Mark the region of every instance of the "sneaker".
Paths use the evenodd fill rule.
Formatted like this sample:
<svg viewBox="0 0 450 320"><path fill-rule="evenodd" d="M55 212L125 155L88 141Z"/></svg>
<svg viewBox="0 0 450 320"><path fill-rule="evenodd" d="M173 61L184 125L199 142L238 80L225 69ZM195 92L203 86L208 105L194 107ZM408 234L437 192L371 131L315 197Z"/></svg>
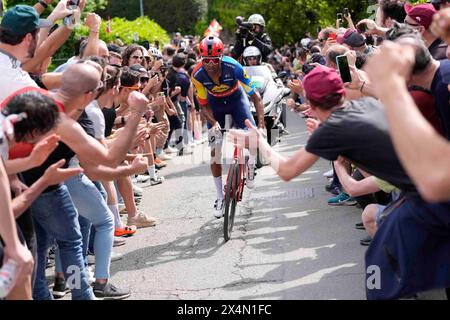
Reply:
<svg viewBox="0 0 450 320"><path fill-rule="evenodd" d="M155 168L159 170L167 166L167 164L163 161L157 157L154 160Z"/></svg>
<svg viewBox="0 0 450 320"><path fill-rule="evenodd" d="M54 260L55 258L56 251L57 247L58 246L54 245L49 249L48 255L48 259Z"/></svg>
<svg viewBox="0 0 450 320"><path fill-rule="evenodd" d="M150 179L150 183L152 187L153 186L161 184L165 181L164 177L155 176L157 177L154 179Z"/></svg>
<svg viewBox="0 0 450 320"><path fill-rule="evenodd" d="M213 213L215 218L220 219L222 218L224 214L223 212L223 208L225 200L223 199L216 199L214 206L214 213Z"/></svg>
<svg viewBox="0 0 450 320"><path fill-rule="evenodd" d="M111 262L113 262L118 261L123 259L123 254L118 253L114 252L112 252L111 257ZM88 262L88 265L94 265L96 260L94 254L88 254L87 258Z"/></svg>
<svg viewBox="0 0 450 320"><path fill-rule="evenodd" d="M363 222L362 222L355 224L355 228L359 230L365 230L365 226L364 226Z"/></svg>
<svg viewBox="0 0 450 320"><path fill-rule="evenodd" d="M343 206L341 205L349 206L353 206L357 204L357 202L351 197L347 194L343 192L341 192L338 196L331 198L328 201L328 205L335 206Z"/></svg>
<svg viewBox="0 0 450 320"><path fill-rule="evenodd" d="M254 165L252 169L251 166L248 166L247 169L247 175L246 184L247 188L252 189L254 188L255 184L255 170Z"/></svg>
<svg viewBox="0 0 450 320"><path fill-rule="evenodd" d="M115 262L123 259L124 255L120 253L115 252L113 251L111 255L111 262Z"/></svg>
<svg viewBox="0 0 450 320"><path fill-rule="evenodd" d="M67 287L65 279L63 278L56 277L55 280L53 290L52 292L54 299L60 299L67 295L70 291L71 290Z"/></svg>
<svg viewBox="0 0 450 320"><path fill-rule="evenodd" d="M114 236L117 237L131 236L132 235L136 233L137 227L133 225L129 226L127 226L120 228L115 228ZM124 240L123 238L122 240Z"/></svg>
<svg viewBox="0 0 450 320"><path fill-rule="evenodd" d="M332 168L330 171L324 173L323 176L326 178L333 178L334 174L334 172Z"/></svg>
<svg viewBox="0 0 450 320"><path fill-rule="evenodd" d="M373 239L369 236L367 236L367 237L360 240L360 244L363 246L369 246L372 240Z"/></svg>
<svg viewBox="0 0 450 320"><path fill-rule="evenodd" d="M142 196L144 191L143 190L142 188L134 184L132 186L134 194L137 195L135 194ZM146 176L145 174L144 176Z"/></svg>
<svg viewBox="0 0 450 320"><path fill-rule="evenodd" d="M96 298L106 300L121 300L130 297L131 293L130 291L120 289L110 283L101 284L97 283L95 283L93 289L94 294Z"/></svg>
<svg viewBox="0 0 450 320"><path fill-rule="evenodd" d="M136 177L136 181L139 183L146 183L150 178L149 176L143 175L139 175Z"/></svg>
<svg viewBox="0 0 450 320"><path fill-rule="evenodd" d="M163 152L162 153L158 155L158 158L163 161L172 160L173 158L173 157Z"/></svg>
<svg viewBox="0 0 450 320"><path fill-rule="evenodd" d="M182 155L188 155L193 153L193 152L192 148L188 145L185 145L180 151L181 154L182 152Z"/></svg>
<svg viewBox="0 0 450 320"><path fill-rule="evenodd" d="M154 227L157 223L157 221L154 217L149 217L143 213L139 212L136 216L132 218L128 218L127 225L130 226L135 226L138 228Z"/></svg>
<svg viewBox="0 0 450 320"><path fill-rule="evenodd" d="M124 206L119 212L120 215L127 215L128 213L126 207Z"/></svg>
<svg viewBox="0 0 450 320"><path fill-rule="evenodd" d="M175 148L173 148L169 146L169 147L163 150L164 153L167 154L175 154L179 152L179 150Z"/></svg>
<svg viewBox="0 0 450 320"><path fill-rule="evenodd" d="M122 246L126 244L126 239L122 238L121 238L118 236L116 236L116 232L115 230L115 235L113 243L113 247L117 247Z"/></svg>

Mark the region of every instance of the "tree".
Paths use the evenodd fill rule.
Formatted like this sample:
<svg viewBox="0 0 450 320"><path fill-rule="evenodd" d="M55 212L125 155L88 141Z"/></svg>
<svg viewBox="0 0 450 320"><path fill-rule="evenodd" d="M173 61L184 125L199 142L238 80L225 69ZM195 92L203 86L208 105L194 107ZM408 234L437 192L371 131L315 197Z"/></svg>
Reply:
<svg viewBox="0 0 450 320"><path fill-rule="evenodd" d="M186 33L193 33L198 20L201 19L206 11L206 0L173 0L169 1L153 0L144 0L144 14L151 19L154 20L169 32L174 32L178 31ZM132 20L136 18L140 15L139 4L139 0L130 1L110 1L109 5L106 10L100 14L104 17L110 16L113 17L123 17L127 19Z"/></svg>

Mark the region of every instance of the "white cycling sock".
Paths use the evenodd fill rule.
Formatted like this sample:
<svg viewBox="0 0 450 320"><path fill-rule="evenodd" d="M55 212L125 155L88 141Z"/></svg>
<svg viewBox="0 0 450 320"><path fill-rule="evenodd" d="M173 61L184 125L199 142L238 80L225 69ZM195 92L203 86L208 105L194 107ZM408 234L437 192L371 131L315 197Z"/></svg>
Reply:
<svg viewBox="0 0 450 320"><path fill-rule="evenodd" d="M153 166L149 166L148 169L149 175L151 179L155 179L157 178L156 174L156 170L155 172L156 168L155 165L151 165Z"/></svg>
<svg viewBox="0 0 450 320"><path fill-rule="evenodd" d="M123 225L120 217L119 208L118 204L111 204L113 205L108 205L108 206L112 213L113 213L114 219L115 228L123 228Z"/></svg>
<svg viewBox="0 0 450 320"><path fill-rule="evenodd" d="M216 186L217 195L218 199L224 200L223 189L222 180L222 176L219 177L214 177L215 186Z"/></svg>

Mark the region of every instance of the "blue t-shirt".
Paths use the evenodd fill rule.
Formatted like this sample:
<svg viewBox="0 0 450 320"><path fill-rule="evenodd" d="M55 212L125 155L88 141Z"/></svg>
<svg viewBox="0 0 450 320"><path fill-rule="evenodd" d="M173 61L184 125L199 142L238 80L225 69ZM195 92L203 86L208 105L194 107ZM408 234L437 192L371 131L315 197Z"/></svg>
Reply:
<svg viewBox="0 0 450 320"><path fill-rule="evenodd" d="M443 125L444 133L448 140L450 140L450 93L448 89L448 85L450 84L450 60L441 60L439 69L438 69L432 82L431 89L432 94L435 100L436 109Z"/></svg>

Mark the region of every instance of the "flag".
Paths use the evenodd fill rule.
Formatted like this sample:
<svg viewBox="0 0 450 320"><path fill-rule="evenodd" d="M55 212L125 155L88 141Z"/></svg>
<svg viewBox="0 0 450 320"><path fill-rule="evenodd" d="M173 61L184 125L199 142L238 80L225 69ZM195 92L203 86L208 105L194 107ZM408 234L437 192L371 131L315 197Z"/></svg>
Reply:
<svg viewBox="0 0 450 320"><path fill-rule="evenodd" d="M109 15L108 18L106 25L106 33L111 33L111 21Z"/></svg>
<svg viewBox="0 0 450 320"><path fill-rule="evenodd" d="M220 23L215 19L214 19L210 24L204 34L205 37L209 35L210 35L218 37L220 36L220 33L223 29Z"/></svg>

